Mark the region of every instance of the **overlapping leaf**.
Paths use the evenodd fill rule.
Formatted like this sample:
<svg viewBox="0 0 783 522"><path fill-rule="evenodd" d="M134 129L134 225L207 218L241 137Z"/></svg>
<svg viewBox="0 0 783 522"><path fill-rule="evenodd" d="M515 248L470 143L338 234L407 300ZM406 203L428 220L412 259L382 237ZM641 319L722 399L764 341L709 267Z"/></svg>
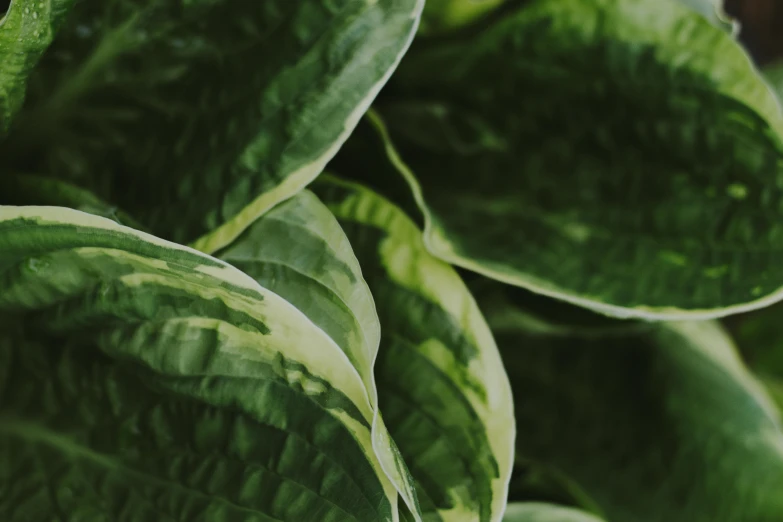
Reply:
<svg viewBox="0 0 783 522"><path fill-rule="evenodd" d="M526 321L510 321L512 314L494 298L485 306L485 296L510 290L497 286L476 294L501 350L513 386L517 424L517 458L545 464L574 482L608 520L687 522L769 522L783 517L783 439L778 414L761 388L740 362L728 337L715 322L699 322L644 324L630 330L618 329L601 334L531 329ZM514 313L522 317L527 311L519 305Z"/></svg>
<svg viewBox="0 0 783 522"><path fill-rule="evenodd" d="M12 0L9 5L8 11L4 13L0 9L0 139L7 133L12 119L19 110L24 102L26 85L29 74L51 42L60 23L74 0Z"/></svg>
<svg viewBox="0 0 783 522"><path fill-rule="evenodd" d="M290 303L224 262L94 216L61 207L0 207L0 312L4 328L0 348L0 508L4 520L29 522L65 516L207 521L252 520L397 521L397 490L376 455L393 453L390 443L357 368L325 332ZM406 484L396 484L405 495Z"/></svg>
<svg viewBox="0 0 783 522"><path fill-rule="evenodd" d="M510 388L495 345L487 326L467 288L453 269L430 255L425 249L420 231L412 221L387 200L359 185L320 178L313 187L335 214L350 240L374 297L382 328L381 346L376 367L380 405L390 431L415 479L420 503L427 521L499 521L503 511L512 460L514 429Z"/></svg>
<svg viewBox="0 0 783 522"><path fill-rule="evenodd" d="M332 179L316 181L315 188L338 217L347 237L327 208L306 191L264 215L233 244L219 255L298 307L340 345L359 369L373 361L379 338L368 308L372 289L383 330L376 372L379 402L390 431L417 484L418 497L427 520L460 521L466 520L499 521L505 502L514 430L509 387L490 333L472 298L453 270L425 252L419 230L392 204L359 185L350 185ZM358 263L347 244L349 237L358 257ZM369 386L372 374L362 373ZM359 284L363 274L370 287Z"/></svg>
<svg viewBox="0 0 783 522"><path fill-rule="evenodd" d="M102 198L128 211L156 234L211 252L226 245L263 212L309 183L337 150L398 63L415 32L423 0L266 0L262 2L146 0L79 0L52 47L31 77L28 109L21 113L1 156L19 171L49 174L95 191Z"/></svg>
<svg viewBox="0 0 783 522"><path fill-rule="evenodd" d="M783 273L774 257L783 240L780 226L783 195L777 181L783 165L783 122L778 105L736 41L675 0L616 0L539 0L525 5L469 38L453 39L412 48L380 106L427 220L425 239L430 250L443 259L500 280L611 314L653 318L714 317L761 306L782 297Z"/></svg>

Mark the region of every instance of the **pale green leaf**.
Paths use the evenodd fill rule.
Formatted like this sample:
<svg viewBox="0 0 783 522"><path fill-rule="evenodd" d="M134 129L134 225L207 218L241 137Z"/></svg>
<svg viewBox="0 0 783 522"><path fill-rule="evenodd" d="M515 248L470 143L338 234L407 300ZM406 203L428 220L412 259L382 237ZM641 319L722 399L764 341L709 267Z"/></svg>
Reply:
<svg viewBox="0 0 783 522"><path fill-rule="evenodd" d="M376 369L380 407L390 431L416 482L418 496L425 520L449 522L499 521L504 508L512 462L514 427L510 388L492 336L470 293L455 271L426 252L420 230L405 214L387 200L363 187L323 176L312 186L337 217L351 242L375 301L382 328L381 344Z"/></svg>
<svg viewBox="0 0 783 522"><path fill-rule="evenodd" d="M366 387L352 362L323 330L289 302L222 261L95 216L61 207L0 207L0 316L4 325L0 351L0 513L11 522L42 522L69 516L88 520L299 521L396 521L398 492L375 453L373 438L384 437Z"/></svg>
<svg viewBox="0 0 783 522"><path fill-rule="evenodd" d="M468 38L449 40L413 48L394 77L391 93L378 105L399 153L396 162L412 186L426 219L425 240L430 250L444 260L502 281L613 315L661 319L710 318L764 306L783 297L783 274L776 256L783 243L781 224L783 194L777 182L783 163L783 122L777 102L737 42L674 0L537 0L514 11Z"/></svg>
<svg viewBox="0 0 783 522"><path fill-rule="evenodd" d="M21 112L0 155L17 171L45 173L84 187L129 212L156 234L210 253L230 243L261 214L310 183L339 148L395 68L414 35L424 0L265 0L257 3L222 0L79 0L51 48L32 75L26 110Z"/></svg>
<svg viewBox="0 0 783 522"><path fill-rule="evenodd" d="M555 505L542 503L515 503L509 504L503 522L601 522L601 520L590 514L575 509L563 507Z"/></svg>
<svg viewBox="0 0 783 522"><path fill-rule="evenodd" d="M19 110L24 102L27 79L32 69L51 42L60 23L74 0L11 0L6 14L0 11L0 139L7 133L12 119Z"/></svg>
<svg viewBox="0 0 783 522"><path fill-rule="evenodd" d="M525 322L514 323L496 306L482 307L502 353L515 396L517 431L517 457L546 465L571 480L607 520L648 522L771 522L783 518L783 436L777 412L762 388L740 361L731 342L717 322L650 323L630 330L617 329L602 335L568 335L529 328ZM484 293L478 293L479 304L484 302Z"/></svg>

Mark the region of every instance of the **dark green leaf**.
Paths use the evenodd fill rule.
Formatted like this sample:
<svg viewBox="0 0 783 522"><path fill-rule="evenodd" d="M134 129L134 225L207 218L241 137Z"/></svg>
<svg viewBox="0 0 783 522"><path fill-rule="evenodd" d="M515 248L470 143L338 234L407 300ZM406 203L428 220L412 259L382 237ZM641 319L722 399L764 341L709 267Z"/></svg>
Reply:
<svg viewBox="0 0 783 522"><path fill-rule="evenodd" d="M12 119L19 110L24 102L27 79L31 71L51 42L57 29L74 0L13 0L8 6L7 13L0 4L0 138L3 138L9 127Z"/></svg>
<svg viewBox="0 0 783 522"><path fill-rule="evenodd" d="M643 522L772 522L783 518L783 437L776 410L754 378L745 370L725 332L714 322L658 323L643 328L601 336L566 335L529 328L525 322L497 321L500 308L483 308L501 350L514 392L517 424L517 458L539 463L567 476L609 520Z"/></svg>
<svg viewBox="0 0 783 522"><path fill-rule="evenodd" d="M322 177L313 186L337 217L353 246L375 301L382 328L381 344L376 369L380 407L390 431L416 482L418 495L425 520L432 522L499 521L505 505L513 451L514 427L510 389L492 336L469 291L452 268L429 254L424 247L421 231L402 211L387 200L363 187Z"/></svg>
<svg viewBox="0 0 783 522"><path fill-rule="evenodd" d="M468 39L424 45L408 54L379 110L385 118L427 221L425 237L429 250L445 260L502 281L614 315L662 319L715 317L763 306L782 297L783 273L776 254L783 245L783 193L777 180L783 170L783 121L776 101L737 42L674 0L538 0L510 14Z"/></svg>
<svg viewBox="0 0 783 522"><path fill-rule="evenodd" d="M415 32L423 0L269 0L250 2L223 0L79 0L60 34L32 76L29 100L0 155L19 171L45 173L90 189L107 201L127 210L156 234L211 252L230 243L262 213L299 190L317 175L347 137L401 58Z"/></svg>
<svg viewBox="0 0 783 522"><path fill-rule="evenodd" d="M222 261L95 216L61 207L0 207L0 338L0 515L9 522L46 522L59 518L95 520L281 521L396 522L398 491L414 486L397 482L397 470L386 471L385 455L394 451L359 371L337 344L295 306Z"/></svg>

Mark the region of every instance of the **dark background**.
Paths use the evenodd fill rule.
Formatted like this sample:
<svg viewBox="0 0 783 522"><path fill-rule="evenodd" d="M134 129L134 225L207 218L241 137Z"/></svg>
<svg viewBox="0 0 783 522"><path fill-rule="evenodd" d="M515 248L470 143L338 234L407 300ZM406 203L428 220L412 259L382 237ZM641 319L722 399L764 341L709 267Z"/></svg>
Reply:
<svg viewBox="0 0 783 522"><path fill-rule="evenodd" d="M726 12L739 20L741 25L740 34L740 39L759 65L764 65L777 60L783 59L783 0L725 0L724 4Z"/></svg>

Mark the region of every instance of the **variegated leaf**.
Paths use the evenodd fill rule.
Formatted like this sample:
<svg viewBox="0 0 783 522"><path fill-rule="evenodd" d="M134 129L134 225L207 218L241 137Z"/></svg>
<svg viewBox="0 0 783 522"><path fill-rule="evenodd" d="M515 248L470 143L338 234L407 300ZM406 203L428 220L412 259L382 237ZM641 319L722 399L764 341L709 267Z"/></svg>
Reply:
<svg viewBox="0 0 783 522"><path fill-rule="evenodd" d="M9 522L47 521L66 514L90 520L115 519L233 521L319 520L337 522L398 521L397 489L384 470L373 445L386 438L359 370L327 334L292 304L227 263L92 215L58 207L0 207L0 316L4 325L0 354L0 511Z"/></svg>

